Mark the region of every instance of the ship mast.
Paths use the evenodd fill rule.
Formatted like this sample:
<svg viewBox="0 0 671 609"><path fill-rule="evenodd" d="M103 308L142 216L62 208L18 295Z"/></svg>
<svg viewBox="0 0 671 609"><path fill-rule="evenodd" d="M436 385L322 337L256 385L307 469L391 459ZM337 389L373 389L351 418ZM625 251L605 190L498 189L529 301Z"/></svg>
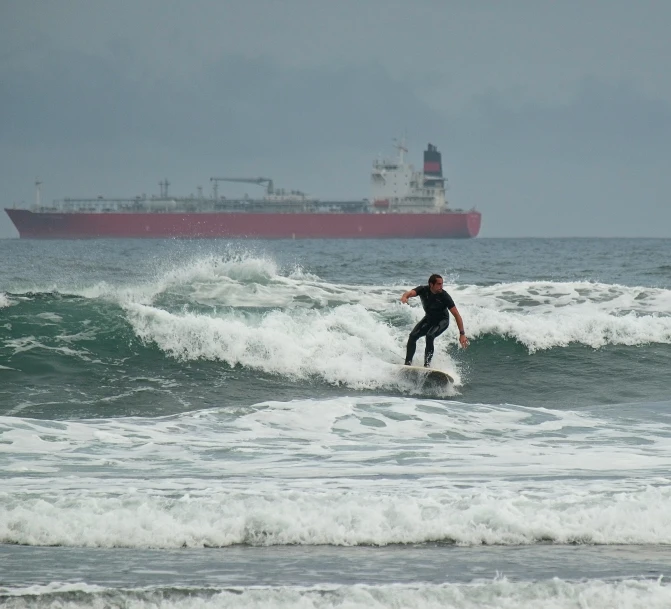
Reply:
<svg viewBox="0 0 671 609"><path fill-rule="evenodd" d="M404 165L404 154L408 152L408 149L406 145L405 137L400 140L400 141L394 138L394 147L398 150L399 160L399 165Z"/></svg>
<svg viewBox="0 0 671 609"><path fill-rule="evenodd" d="M40 209L41 205L41 189L42 181L39 180L39 178L36 178L35 184L36 190L36 208Z"/></svg>
<svg viewBox="0 0 671 609"><path fill-rule="evenodd" d="M168 190L170 183L167 178L163 179L165 180L159 181L160 193L160 198L165 199L169 198L168 197Z"/></svg>

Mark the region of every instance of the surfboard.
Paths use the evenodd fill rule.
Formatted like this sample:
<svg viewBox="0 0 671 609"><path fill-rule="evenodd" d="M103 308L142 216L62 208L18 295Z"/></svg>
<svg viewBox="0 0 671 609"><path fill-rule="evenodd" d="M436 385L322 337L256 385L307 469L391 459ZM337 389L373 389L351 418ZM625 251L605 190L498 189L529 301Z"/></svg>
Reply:
<svg viewBox="0 0 671 609"><path fill-rule="evenodd" d="M417 366L400 365L398 368L402 376L408 379L425 384L444 386L454 383L454 379L450 375L443 371L435 369Z"/></svg>

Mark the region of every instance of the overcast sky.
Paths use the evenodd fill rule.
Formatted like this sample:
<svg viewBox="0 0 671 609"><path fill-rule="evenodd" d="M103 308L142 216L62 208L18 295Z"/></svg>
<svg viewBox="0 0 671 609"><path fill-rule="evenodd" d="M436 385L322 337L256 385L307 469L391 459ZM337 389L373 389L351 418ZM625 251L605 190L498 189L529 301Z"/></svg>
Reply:
<svg viewBox="0 0 671 609"><path fill-rule="evenodd" d="M392 152L392 138L407 136L410 160L421 167L423 150L429 141L442 151L452 207L478 208L483 214L481 236L671 236L671 78L667 69L671 52L671 2L616 0L441 1L437 0L113 0L0 0L0 179L3 207L33 202L35 177L41 178L43 200L102 195L120 197L159 193L158 180L168 177L173 195L209 192L211 175L270 176L277 186L300 189L321 198L369 196L370 166L377 155ZM0 236L16 235L5 213L0 211ZM220 186L220 194L241 194ZM263 194L250 185L244 192Z"/></svg>

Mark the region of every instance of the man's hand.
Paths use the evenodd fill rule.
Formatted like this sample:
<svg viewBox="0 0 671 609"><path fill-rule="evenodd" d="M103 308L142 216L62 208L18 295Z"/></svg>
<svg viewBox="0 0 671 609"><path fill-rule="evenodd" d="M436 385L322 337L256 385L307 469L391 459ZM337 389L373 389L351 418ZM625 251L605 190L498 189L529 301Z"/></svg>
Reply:
<svg viewBox="0 0 671 609"><path fill-rule="evenodd" d="M409 298L415 297L417 295L416 290L412 289L408 291L407 291L402 295L400 299L401 303L406 304L407 304Z"/></svg>
<svg viewBox="0 0 671 609"><path fill-rule="evenodd" d="M469 344L469 343L468 339L465 334L461 334L459 337L459 342L462 348L467 348Z"/></svg>

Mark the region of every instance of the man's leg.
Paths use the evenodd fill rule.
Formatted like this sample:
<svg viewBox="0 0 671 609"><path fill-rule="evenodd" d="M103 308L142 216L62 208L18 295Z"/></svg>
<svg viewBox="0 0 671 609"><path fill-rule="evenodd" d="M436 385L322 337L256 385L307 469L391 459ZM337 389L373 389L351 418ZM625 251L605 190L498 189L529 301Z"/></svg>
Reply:
<svg viewBox="0 0 671 609"><path fill-rule="evenodd" d="M423 318L413 329L410 334L408 339L406 351L405 365L411 365L416 349L416 343L418 339L426 334L430 327L425 318Z"/></svg>
<svg viewBox="0 0 671 609"><path fill-rule="evenodd" d="M445 331L449 324L449 318L444 318L439 321L430 327L426 335L426 342L424 362L424 367L430 367L431 362L434 354L434 339Z"/></svg>

